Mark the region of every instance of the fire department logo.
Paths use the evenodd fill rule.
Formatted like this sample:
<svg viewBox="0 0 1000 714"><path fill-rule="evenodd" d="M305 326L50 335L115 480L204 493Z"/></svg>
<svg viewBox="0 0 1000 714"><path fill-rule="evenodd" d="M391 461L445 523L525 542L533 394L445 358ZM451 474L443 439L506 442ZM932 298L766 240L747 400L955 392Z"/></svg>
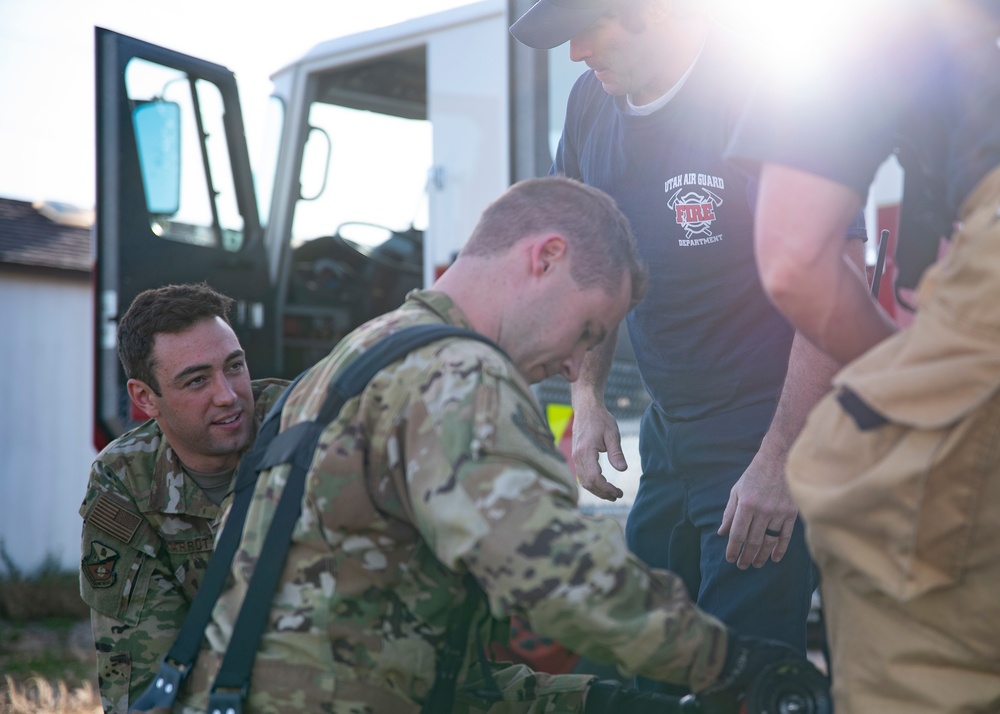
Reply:
<svg viewBox="0 0 1000 714"><path fill-rule="evenodd" d="M716 218L716 209L723 204L723 199L712 191L706 188L697 189L690 187L684 187L675 191L668 200L667 207L674 211L676 223L684 229L687 241L681 241L681 245L698 245L721 240L721 236L714 236L712 232L712 225Z"/></svg>
<svg viewBox="0 0 1000 714"><path fill-rule="evenodd" d="M95 588L109 588L116 582L115 566L120 556L117 551L95 540L91 542L90 553L82 559L81 570L90 583Z"/></svg>

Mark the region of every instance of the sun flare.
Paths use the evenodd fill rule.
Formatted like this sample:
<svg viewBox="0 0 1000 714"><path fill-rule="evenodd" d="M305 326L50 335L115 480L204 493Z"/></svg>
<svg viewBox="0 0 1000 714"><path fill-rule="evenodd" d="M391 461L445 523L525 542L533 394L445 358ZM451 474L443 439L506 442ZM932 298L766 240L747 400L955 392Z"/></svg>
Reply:
<svg viewBox="0 0 1000 714"><path fill-rule="evenodd" d="M880 0L839 0L835 2L818 0L715 0L713 6L716 14L724 23L752 40L759 50L764 71L776 78L794 82L805 81L822 74L824 67L851 50L853 38L852 27L858 24L859 14L877 5Z"/></svg>

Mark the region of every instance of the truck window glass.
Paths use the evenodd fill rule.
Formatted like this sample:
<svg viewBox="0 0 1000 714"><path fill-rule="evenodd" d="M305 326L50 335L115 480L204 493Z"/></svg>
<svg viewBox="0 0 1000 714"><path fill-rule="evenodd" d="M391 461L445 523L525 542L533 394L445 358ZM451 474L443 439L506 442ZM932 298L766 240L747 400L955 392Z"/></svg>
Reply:
<svg viewBox="0 0 1000 714"><path fill-rule="evenodd" d="M125 74L125 85L133 111L161 102L176 106L178 129L176 136L179 144L179 190L175 204L165 208L160 201L150 199L161 194L163 178L147 168L143 172L150 223L154 235L169 240L236 251L242 248L244 241L244 225L238 210L232 170L223 122L223 98L215 84L200 79L192 80L183 72L134 57L128 64Z"/></svg>
<svg viewBox="0 0 1000 714"><path fill-rule="evenodd" d="M408 291L423 286L423 253L428 214L426 187L433 159L432 129L427 118L426 49L421 46L347 65L335 66L310 73L307 91L308 110L297 129L299 157L291 242L286 302L283 313L284 366L302 370L324 356L348 330L401 304Z"/></svg>
<svg viewBox="0 0 1000 714"><path fill-rule="evenodd" d="M407 119L315 102L310 106L309 123L314 129L305 147L301 178L301 196L315 199L300 201L296 209L293 235L296 242L329 234L341 223L352 221L375 223L397 230L426 227L427 217L425 187L432 161L430 125L428 121ZM320 138L324 133L330 140L329 148ZM319 192L325 175L326 187Z"/></svg>
<svg viewBox="0 0 1000 714"><path fill-rule="evenodd" d="M251 151L251 165L254 170L254 183L260 215L261 225L266 226L269 222L272 195L275 183L282 135L286 112L285 104L279 97L272 95L269 99L264 118L264 124L260 143L256 145L257 151Z"/></svg>
<svg viewBox="0 0 1000 714"><path fill-rule="evenodd" d="M156 215L170 215L179 211L180 171L180 108L176 103L160 100L155 100L136 106L132 113L133 125L136 136L137 150L144 189L146 207L149 213Z"/></svg>
<svg viewBox="0 0 1000 714"><path fill-rule="evenodd" d="M309 135L304 147L300 176L301 196L310 200L300 200L296 206L292 234L295 243L330 234L342 223L359 222L378 224L397 231L426 228L427 219L426 186L433 159L431 126L426 117L426 74L424 51L422 47L313 75L312 98L308 113Z"/></svg>

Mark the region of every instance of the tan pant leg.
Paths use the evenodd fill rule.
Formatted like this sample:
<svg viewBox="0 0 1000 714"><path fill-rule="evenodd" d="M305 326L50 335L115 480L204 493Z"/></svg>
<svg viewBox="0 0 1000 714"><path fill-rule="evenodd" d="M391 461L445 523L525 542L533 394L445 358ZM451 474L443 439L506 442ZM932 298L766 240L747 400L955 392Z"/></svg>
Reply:
<svg viewBox="0 0 1000 714"><path fill-rule="evenodd" d="M851 513L842 511L834 522L826 512L810 524L810 512L822 511L821 500L836 500L837 493L812 491L811 500L801 505L822 577L822 594L831 648L835 710L838 714L920 714L1000 712L1000 397L996 396L966 419L962 439L946 458L949 480L939 481L916 513L918 530L924 530L924 520L943 521L948 514L939 505L948 502L948 484L958 485L966 474L977 486L961 522L971 522L964 548L955 549L956 581L909 597L896 592L892 594L873 579L872 555L895 547L893 542L875 542L871 535L852 541L842 533L850 530ZM863 518L883 520L898 512L898 494L867 485L869 497L885 506L866 513ZM895 465L906 459L890 458L886 463ZM925 475L926 491L935 478ZM826 537L834 529L842 532L838 537ZM826 459L825 469L837 468ZM974 473L985 474L985 478L973 478ZM873 533L859 524L857 530Z"/></svg>
<svg viewBox="0 0 1000 714"><path fill-rule="evenodd" d="M969 601L990 593L997 597L995 568L992 586L983 578L980 583L968 582L953 590L933 593L910 603L901 603L869 587L847 568L828 568L823 574L822 594L830 640L835 710L837 714L897 714L1000 713L1000 653L995 644L1000 641L997 615L966 610ZM993 647L983 647L983 636L992 632Z"/></svg>

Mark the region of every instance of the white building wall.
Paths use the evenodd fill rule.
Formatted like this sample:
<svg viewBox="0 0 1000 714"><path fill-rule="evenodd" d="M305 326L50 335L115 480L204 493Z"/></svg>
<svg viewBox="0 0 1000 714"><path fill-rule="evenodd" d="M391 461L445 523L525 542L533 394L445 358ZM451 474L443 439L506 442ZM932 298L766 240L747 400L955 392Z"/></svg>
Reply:
<svg viewBox="0 0 1000 714"><path fill-rule="evenodd" d="M29 575L51 557L66 571L78 568L81 521L77 511L84 496L90 464L96 453L92 443L92 313L90 280L86 277L0 270L0 541L20 571Z"/></svg>

